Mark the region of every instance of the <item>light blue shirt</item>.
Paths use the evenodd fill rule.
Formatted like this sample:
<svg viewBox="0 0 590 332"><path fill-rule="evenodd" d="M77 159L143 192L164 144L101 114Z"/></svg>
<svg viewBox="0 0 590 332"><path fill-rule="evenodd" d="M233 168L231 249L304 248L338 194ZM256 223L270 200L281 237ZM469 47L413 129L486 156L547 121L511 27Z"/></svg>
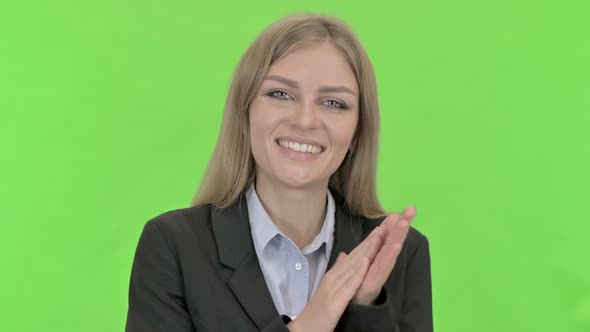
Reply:
<svg viewBox="0 0 590 332"><path fill-rule="evenodd" d="M291 240L279 231L262 205L252 183L246 194L251 233L256 253L258 257L259 263L276 308L279 314L284 314L294 319L299 315L317 288L326 271L327 265L334 241L335 202L331 194L327 189L327 205L326 214L322 228L313 241L302 250Z"/></svg>

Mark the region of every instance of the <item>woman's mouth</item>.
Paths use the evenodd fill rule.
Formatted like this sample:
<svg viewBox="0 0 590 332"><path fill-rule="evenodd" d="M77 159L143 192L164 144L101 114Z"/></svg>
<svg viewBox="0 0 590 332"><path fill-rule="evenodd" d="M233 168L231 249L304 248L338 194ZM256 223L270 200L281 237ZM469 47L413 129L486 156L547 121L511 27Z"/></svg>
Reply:
<svg viewBox="0 0 590 332"><path fill-rule="evenodd" d="M319 145L300 143L282 139L277 139L276 142L282 147L298 152L305 153L318 154L322 152L323 152L324 148L323 147Z"/></svg>
<svg viewBox="0 0 590 332"><path fill-rule="evenodd" d="M303 161L312 160L316 159L325 151L324 147L320 145L301 143L296 142L285 139L278 139L275 141L282 155L287 158L292 160Z"/></svg>

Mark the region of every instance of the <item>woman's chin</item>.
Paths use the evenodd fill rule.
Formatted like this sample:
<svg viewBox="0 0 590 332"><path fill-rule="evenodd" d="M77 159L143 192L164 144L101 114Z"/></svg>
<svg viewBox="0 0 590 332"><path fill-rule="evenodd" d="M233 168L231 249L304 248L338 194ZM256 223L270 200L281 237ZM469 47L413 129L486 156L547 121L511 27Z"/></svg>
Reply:
<svg viewBox="0 0 590 332"><path fill-rule="evenodd" d="M294 187L298 188L302 187L306 187L318 182L318 180L313 175L308 172L302 172L300 169L299 171L287 172L280 174L279 178L283 183L289 187Z"/></svg>

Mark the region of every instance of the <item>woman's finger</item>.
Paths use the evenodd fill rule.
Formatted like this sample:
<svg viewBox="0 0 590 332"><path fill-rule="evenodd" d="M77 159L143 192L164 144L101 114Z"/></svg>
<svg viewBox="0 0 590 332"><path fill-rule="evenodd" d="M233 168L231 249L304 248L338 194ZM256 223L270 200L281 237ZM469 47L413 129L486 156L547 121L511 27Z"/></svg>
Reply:
<svg viewBox="0 0 590 332"><path fill-rule="evenodd" d="M361 247L358 251L358 253L363 255L367 257L372 261L382 245L385 239L385 230L379 226L372 230L368 237L360 244L362 245L365 241L367 242L365 248Z"/></svg>
<svg viewBox="0 0 590 332"><path fill-rule="evenodd" d="M350 265L346 271L341 275L339 277L333 284L336 295L349 301L357 291L361 284L367 272L370 265L370 260L366 257L362 257L358 260L354 264Z"/></svg>
<svg viewBox="0 0 590 332"><path fill-rule="evenodd" d="M385 234L385 230L380 227L376 227L362 243L358 246L348 255L341 253L338 254L336 261L329 271L332 275L333 282L340 286L352 275L359 270L365 259L369 262L369 266L383 245Z"/></svg>
<svg viewBox="0 0 590 332"><path fill-rule="evenodd" d="M416 208L413 206L409 206L405 208L401 215L401 219L413 219L416 215Z"/></svg>
<svg viewBox="0 0 590 332"><path fill-rule="evenodd" d="M369 257L371 261L374 258L382 244L385 239L386 230L378 226L373 229L367 238L360 243L349 255L355 257L358 255L363 255Z"/></svg>
<svg viewBox="0 0 590 332"><path fill-rule="evenodd" d="M380 227L384 227L387 230L393 225L397 223L400 219L401 215L397 213L393 213L388 216L385 219L381 224Z"/></svg>
<svg viewBox="0 0 590 332"><path fill-rule="evenodd" d="M364 257L368 257L372 261L379 250L384 240L380 234L384 230L379 230L373 233L363 241L362 245L357 246L351 253L347 255L343 253L339 254L334 264L328 272L334 280L341 279L346 272L352 267L358 266L358 262Z"/></svg>
<svg viewBox="0 0 590 332"><path fill-rule="evenodd" d="M402 248L410 226L411 220L405 219L400 219L395 224L391 225L390 230L387 235L385 242L378 253L370 268L369 274L376 279L376 283L385 282L391 271L395 265L398 256Z"/></svg>
<svg viewBox="0 0 590 332"><path fill-rule="evenodd" d="M334 285L338 288L347 287L346 285L353 276L359 274L364 278L365 275L373 259L381 245L381 241L378 235L373 235L373 240L370 246L374 246L374 250L373 248L366 247L365 250L371 250L375 252L370 256L357 252L354 256L352 253L344 258L339 269L336 270L333 278ZM363 265L367 263L367 269L363 270Z"/></svg>
<svg viewBox="0 0 590 332"><path fill-rule="evenodd" d="M368 270L370 265L370 261L367 257L363 257L360 261L355 273L350 274L344 285L345 289L346 289L348 294L346 295L349 299L356 293L362 282Z"/></svg>

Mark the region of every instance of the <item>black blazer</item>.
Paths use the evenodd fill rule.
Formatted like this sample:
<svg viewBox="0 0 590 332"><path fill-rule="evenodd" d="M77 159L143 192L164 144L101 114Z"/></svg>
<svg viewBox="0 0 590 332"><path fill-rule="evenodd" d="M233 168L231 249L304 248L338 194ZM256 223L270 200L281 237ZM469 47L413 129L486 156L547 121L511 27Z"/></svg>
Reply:
<svg viewBox="0 0 590 332"><path fill-rule="evenodd" d="M129 304L126 327L126 332L206 332L239 332L243 331L288 332L286 325L290 318L278 314L259 265L251 236L245 194L230 208L218 209L208 204L167 212L147 222L140 237L134 259L131 275L129 294ZM430 258L427 238L416 230L411 228L395 266L379 296L376 305L366 306L349 304L334 331L391 332L431 332L433 328L432 315ZM338 253L351 251L385 218L373 219L351 216L344 208L343 199L334 194L336 208L334 245L327 268L332 266Z"/></svg>

